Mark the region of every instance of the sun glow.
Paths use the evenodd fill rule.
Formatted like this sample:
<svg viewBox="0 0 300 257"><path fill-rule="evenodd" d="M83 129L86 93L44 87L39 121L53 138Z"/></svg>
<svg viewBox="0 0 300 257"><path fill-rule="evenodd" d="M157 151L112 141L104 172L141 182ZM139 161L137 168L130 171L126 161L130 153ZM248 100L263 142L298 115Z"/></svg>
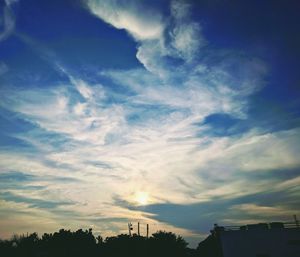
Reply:
<svg viewBox="0 0 300 257"><path fill-rule="evenodd" d="M140 205L147 205L149 201L149 194L146 192L145 192L139 191L141 192L137 192L135 195L135 201Z"/></svg>

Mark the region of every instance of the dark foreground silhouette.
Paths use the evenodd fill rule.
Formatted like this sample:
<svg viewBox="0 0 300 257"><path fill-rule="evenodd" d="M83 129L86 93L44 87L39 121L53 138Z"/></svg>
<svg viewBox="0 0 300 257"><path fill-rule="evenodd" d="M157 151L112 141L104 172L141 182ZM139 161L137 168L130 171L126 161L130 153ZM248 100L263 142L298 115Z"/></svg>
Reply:
<svg viewBox="0 0 300 257"><path fill-rule="evenodd" d="M104 241L101 235L95 238L92 233L92 229L86 230L81 229L74 232L62 229L57 232L50 234L45 233L42 237L38 237L37 232L26 236L14 236L9 240L0 240L0 256L7 257L91 257L95 256L102 257L123 257L127 256L136 257L191 257L195 256L202 257L219 257L218 253L214 250L216 247L216 243L212 237L209 237L200 244L197 249L191 249L187 247L188 244L182 237L170 232L161 231L154 233L151 237L147 238L142 236L135 235L131 236L124 234L111 237L107 237Z"/></svg>

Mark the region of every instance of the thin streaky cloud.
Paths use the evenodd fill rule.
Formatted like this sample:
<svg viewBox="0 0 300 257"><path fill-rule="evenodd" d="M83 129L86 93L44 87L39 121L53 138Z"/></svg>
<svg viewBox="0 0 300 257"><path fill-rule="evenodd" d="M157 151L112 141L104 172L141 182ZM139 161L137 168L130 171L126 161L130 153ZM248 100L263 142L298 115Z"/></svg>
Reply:
<svg viewBox="0 0 300 257"><path fill-rule="evenodd" d="M272 62L238 47L218 46L207 30L208 25L193 12L194 3L185 1L168 1L158 8L158 3L135 1L100 1L90 0L80 6L69 6L69 2L53 3L71 19L54 18L50 7L33 30L25 26L17 28L14 39L23 47L10 46L15 55L0 62L1 83L0 119L6 122L1 123L0 138L4 143L0 148L0 178L10 183L0 183L0 214L5 220L0 222L4 229L0 236L9 234L12 227L17 233L32 229L41 232L55 231L62 226L77 230L78 226L91 227L103 235L126 233L128 221L149 223L153 232L157 229L171 230L187 237L194 242L205 236L214 223L237 223L263 221L271 212L278 212L272 218L285 219L293 212L298 212L299 185L299 126L288 126L272 129L266 126L269 117L262 117L266 108L266 99L279 93L272 83ZM272 117L285 124L285 119L276 112L269 112ZM121 53L118 49L127 43L132 52ZM133 53L136 63L126 63L127 57ZM34 74L49 74L50 80L40 76L33 80ZM22 5L20 19L24 19L23 10L35 10ZM40 225L30 217L41 217ZM23 24L31 24L31 18L25 15L27 20ZM112 63L107 66L106 54ZM93 58L84 55L90 51ZM119 68L121 61L126 68ZM41 26L49 29L41 31ZM102 49L110 49L105 54Z"/></svg>

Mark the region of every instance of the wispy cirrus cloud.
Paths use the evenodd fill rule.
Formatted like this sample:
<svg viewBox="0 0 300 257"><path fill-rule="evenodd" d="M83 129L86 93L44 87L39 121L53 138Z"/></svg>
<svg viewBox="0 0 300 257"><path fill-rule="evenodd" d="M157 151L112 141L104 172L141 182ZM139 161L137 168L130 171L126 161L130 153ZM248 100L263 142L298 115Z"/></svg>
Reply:
<svg viewBox="0 0 300 257"><path fill-rule="evenodd" d="M0 42L8 38L13 32L15 28L15 19L16 19L11 7L17 0L16 1L12 1L6 0L4 6L2 11L1 9L2 14L2 18L0 20L0 28L1 26L0 33Z"/></svg>
<svg viewBox="0 0 300 257"><path fill-rule="evenodd" d="M233 130L229 132L210 133L216 126L211 118L215 115L224 116L236 123L247 119L250 97L264 87L268 68L264 62L239 51L212 48L202 32L201 25L191 19L191 6L183 1L171 1L167 15L152 7L145 6L145 2L135 1L99 1L89 0L86 5L91 13L117 29L124 29L132 36L138 46L136 56L141 66L127 70L99 69L91 80L84 79L81 73L67 69L59 58L47 48L24 35L19 37L46 62L52 64L54 71L64 74L65 80L40 87L30 85L18 88L10 85L0 87L0 93L4 96L0 103L0 107L14 114L10 120L21 119L31 124L28 130L10 133L10 136L28 143L28 151L21 151L13 146L0 149L0 170L3 178L11 171L23 171L25 184L41 187L35 190L29 190L12 185L1 193L6 205L23 207L29 211L43 211L51 230L60 224L48 222L58 217L71 226L77 226L78 219L84 225L94 224L97 231L104 229L109 233L126 232L125 220L141 220L157 225L158 229L171 229L192 237L208 231L211 225L217 220L225 221L227 215L238 215L249 213L248 220L259 220L270 212L265 202L259 200L260 195L276 194L285 190L285 199L292 199L300 193L294 188L300 178L295 171L288 176L273 176L274 171L296 169L300 164L296 154L299 150L299 128L269 133L253 125L237 133ZM75 203L71 205L57 205L60 209L55 212L54 208L44 208L43 202L31 203L31 199L43 199L51 203ZM149 197L147 206L140 206L136 198L137 192L147 192ZM286 206L279 206L281 215L290 214ZM264 174L254 183L250 178L256 174ZM24 198L13 201L14 194ZM196 215L203 211L202 222ZM33 176L34 180L28 181L26 176ZM180 211L174 219L174 211ZM185 222L187 213L191 219ZM254 208L259 212L255 217Z"/></svg>

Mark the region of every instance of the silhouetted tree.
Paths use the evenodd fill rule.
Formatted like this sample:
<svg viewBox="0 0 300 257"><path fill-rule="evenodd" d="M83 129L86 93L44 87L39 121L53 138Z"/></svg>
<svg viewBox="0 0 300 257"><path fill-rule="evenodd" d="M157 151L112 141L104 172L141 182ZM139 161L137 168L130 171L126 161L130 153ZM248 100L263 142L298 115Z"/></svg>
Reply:
<svg viewBox="0 0 300 257"><path fill-rule="evenodd" d="M141 257L182 257L193 256L195 251L187 248L187 243L182 237L170 232L160 231L155 233L149 238L134 234L131 236L124 234L116 236L108 237L104 240L100 235L96 239L92 233L92 229L86 230L80 229L74 232L68 230L62 229L57 232L48 234L44 233L40 239L36 232L26 236L14 236L9 240L0 240L0 256L9 257L76 257L92 257Z"/></svg>
<svg viewBox="0 0 300 257"><path fill-rule="evenodd" d="M152 252L153 256L158 256L156 257L165 256L171 256L175 257L184 256L186 252L188 243L180 236L178 236L175 234L171 232L160 231L155 233L149 238L150 244L150 252Z"/></svg>

